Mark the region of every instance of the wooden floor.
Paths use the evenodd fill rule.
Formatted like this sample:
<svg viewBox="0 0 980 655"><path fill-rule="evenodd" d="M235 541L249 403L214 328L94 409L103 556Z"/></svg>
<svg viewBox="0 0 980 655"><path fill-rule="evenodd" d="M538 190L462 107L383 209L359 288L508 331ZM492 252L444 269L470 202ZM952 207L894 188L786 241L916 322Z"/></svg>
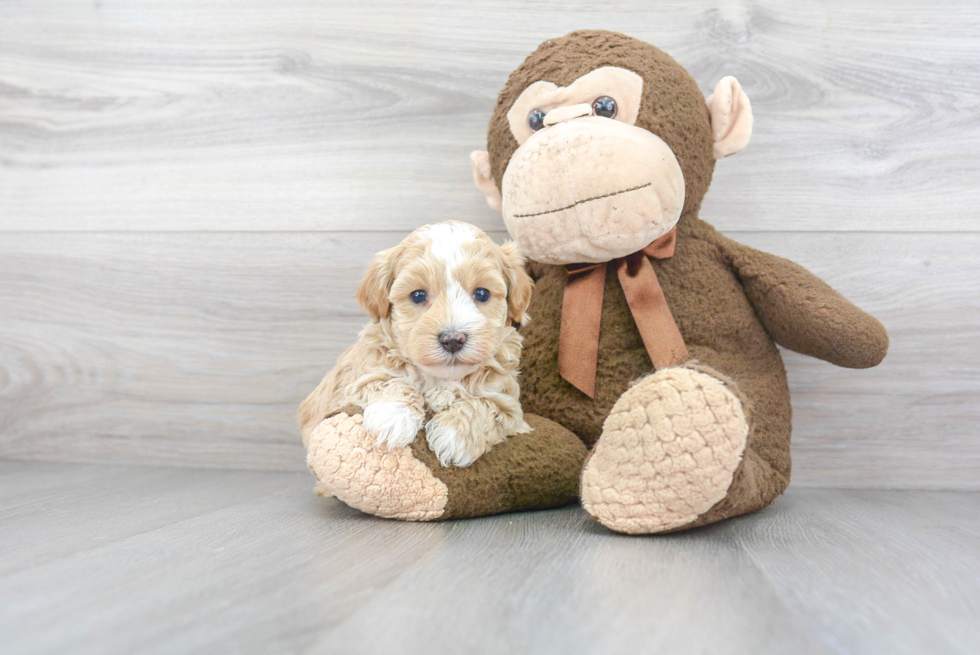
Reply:
<svg viewBox="0 0 980 655"><path fill-rule="evenodd" d="M412 524L375 519L313 494L311 477L301 473L162 468L0 461L0 653L352 652L715 653L971 653L980 648L980 494L967 492L793 489L765 512L682 534L636 538L614 535L595 524L577 507L448 523Z"/></svg>

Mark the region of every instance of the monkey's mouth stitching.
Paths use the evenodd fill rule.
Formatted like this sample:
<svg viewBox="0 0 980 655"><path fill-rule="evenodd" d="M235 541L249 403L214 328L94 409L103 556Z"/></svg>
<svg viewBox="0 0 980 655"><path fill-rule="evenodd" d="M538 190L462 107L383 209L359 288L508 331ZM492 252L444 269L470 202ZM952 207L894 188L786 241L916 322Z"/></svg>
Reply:
<svg viewBox="0 0 980 655"><path fill-rule="evenodd" d="M649 182L644 184L614 192L580 200L566 206L555 209L535 213L521 214L514 214L514 218L532 217L537 216L560 212L571 208L581 204L622 194L645 188L651 186L653 182Z"/></svg>

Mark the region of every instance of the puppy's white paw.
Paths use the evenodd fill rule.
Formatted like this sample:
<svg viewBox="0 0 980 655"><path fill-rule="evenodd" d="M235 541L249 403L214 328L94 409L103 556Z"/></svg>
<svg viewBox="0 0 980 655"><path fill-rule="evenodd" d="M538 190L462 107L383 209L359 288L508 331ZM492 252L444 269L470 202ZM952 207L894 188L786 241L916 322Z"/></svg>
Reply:
<svg viewBox="0 0 980 655"><path fill-rule="evenodd" d="M369 433L375 437L378 445L385 445L389 448L403 447L412 443L416 437L424 418L422 414L403 404L395 402L381 402L368 405L363 411L363 426Z"/></svg>
<svg viewBox="0 0 980 655"><path fill-rule="evenodd" d="M485 444L468 438L458 430L440 420L438 415L426 424L426 438L431 450L439 460L443 467L447 467L451 464L460 467L467 467L479 458L487 449Z"/></svg>

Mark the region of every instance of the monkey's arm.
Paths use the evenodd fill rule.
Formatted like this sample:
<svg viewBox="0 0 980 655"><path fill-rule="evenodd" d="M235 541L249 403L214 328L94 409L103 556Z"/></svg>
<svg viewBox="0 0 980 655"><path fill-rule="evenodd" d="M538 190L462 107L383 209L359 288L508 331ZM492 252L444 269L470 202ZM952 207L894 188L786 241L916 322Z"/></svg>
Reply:
<svg viewBox="0 0 980 655"><path fill-rule="evenodd" d="M854 305L816 276L794 262L759 251L722 237L721 246L763 325L777 343L789 349L848 368L869 368L880 363L888 350L888 335L880 322Z"/></svg>

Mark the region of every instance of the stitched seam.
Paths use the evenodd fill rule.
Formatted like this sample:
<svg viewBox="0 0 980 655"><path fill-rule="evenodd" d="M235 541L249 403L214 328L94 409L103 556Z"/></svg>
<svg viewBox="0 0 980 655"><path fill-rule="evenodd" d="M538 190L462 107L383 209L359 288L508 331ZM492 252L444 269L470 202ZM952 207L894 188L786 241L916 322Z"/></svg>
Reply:
<svg viewBox="0 0 980 655"><path fill-rule="evenodd" d="M561 212L587 202L610 197L652 186L652 183L647 183L638 186L598 196L577 201L569 205L556 209L536 213L522 214L515 214L513 218L518 218L538 216L553 213Z"/></svg>

